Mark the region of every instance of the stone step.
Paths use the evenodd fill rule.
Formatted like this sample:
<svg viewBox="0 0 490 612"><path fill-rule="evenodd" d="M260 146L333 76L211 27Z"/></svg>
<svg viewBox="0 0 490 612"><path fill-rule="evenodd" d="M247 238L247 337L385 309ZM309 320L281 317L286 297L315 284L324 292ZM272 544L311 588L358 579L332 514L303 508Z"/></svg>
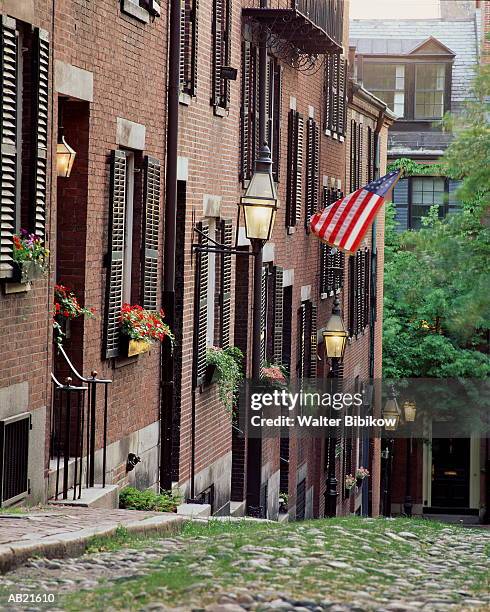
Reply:
<svg viewBox="0 0 490 612"><path fill-rule="evenodd" d="M230 516L238 517L242 517L245 516L246 506L246 500L245 500L237 502L238 501L231 501L230 504Z"/></svg>
<svg viewBox="0 0 490 612"><path fill-rule="evenodd" d="M119 489L117 485L106 485L103 489L101 485L95 485L94 487L82 488L80 499L73 499L73 487L68 492L68 498L64 500L59 497L58 500L50 499L47 503L54 505L63 505L93 508L118 509L119 505Z"/></svg>
<svg viewBox="0 0 490 612"><path fill-rule="evenodd" d="M440 514L424 513L424 518L437 521L448 523L467 525L475 525L479 524L479 517L474 515L459 514Z"/></svg>

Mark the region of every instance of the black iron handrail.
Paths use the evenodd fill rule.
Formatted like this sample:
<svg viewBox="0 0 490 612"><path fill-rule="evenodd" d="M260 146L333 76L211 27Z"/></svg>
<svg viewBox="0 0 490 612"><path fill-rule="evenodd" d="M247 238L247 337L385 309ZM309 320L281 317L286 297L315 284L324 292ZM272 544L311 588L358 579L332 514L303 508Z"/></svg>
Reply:
<svg viewBox="0 0 490 612"><path fill-rule="evenodd" d="M63 358L72 374L83 386L72 385L72 378L67 378L64 384L59 381L53 373L51 376L53 385L51 423L51 456L57 460L56 490L56 499L59 495L59 481L62 445L64 458L63 490L63 499L67 499L68 485L68 471L69 459L72 448L71 439L71 429L73 425L73 415L72 411L74 395L76 402L76 424L74 496L75 500L78 487L78 499L81 495L84 446L84 438L86 442L86 487L93 487L95 483L96 416L97 412L97 390L99 385L104 385L103 435L102 488L106 486L107 448L108 409L108 389L113 380L97 378L97 371L93 370L90 377L85 377L75 368L62 346L57 346L59 353ZM80 457L80 470L78 470L78 457ZM55 401L59 396L59 406ZM63 424L63 414L65 418Z"/></svg>

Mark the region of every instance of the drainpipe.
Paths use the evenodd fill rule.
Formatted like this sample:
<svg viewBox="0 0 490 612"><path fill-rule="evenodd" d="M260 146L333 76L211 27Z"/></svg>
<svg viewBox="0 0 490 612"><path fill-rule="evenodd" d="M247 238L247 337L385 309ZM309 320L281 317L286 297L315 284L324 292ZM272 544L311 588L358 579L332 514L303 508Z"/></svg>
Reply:
<svg viewBox="0 0 490 612"><path fill-rule="evenodd" d="M169 24L168 57L167 125L165 203L164 234L163 306L168 324L173 328L175 323L175 273L176 249L177 180L178 132L179 108L179 69L180 47L180 0L170 0L169 6L170 12ZM161 432L160 443L160 489L170 489L172 484L172 423L175 406L174 363L174 355L170 349L169 343L163 343L161 357L160 428Z"/></svg>

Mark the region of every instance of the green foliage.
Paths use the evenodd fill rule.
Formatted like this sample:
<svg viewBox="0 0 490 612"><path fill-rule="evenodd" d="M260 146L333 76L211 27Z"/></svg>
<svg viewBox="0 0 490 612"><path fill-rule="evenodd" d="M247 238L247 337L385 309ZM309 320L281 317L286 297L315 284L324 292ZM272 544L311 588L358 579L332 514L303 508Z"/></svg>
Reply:
<svg viewBox="0 0 490 612"><path fill-rule="evenodd" d="M218 386L218 394L226 409L231 413L233 408L240 384L243 379L243 354L239 348L235 347L229 347L225 349L217 347L211 347L207 349L206 358L206 364L209 366L216 366L216 372L214 378Z"/></svg>
<svg viewBox="0 0 490 612"><path fill-rule="evenodd" d="M423 222L421 230L396 234L393 205L388 206L386 212L386 230L383 347L383 364L384 376L389 378L410 377L485 377L490 375L489 339L490 319L490 277L488 266L490 259L490 229L482 222L489 209L488 195L490 188L490 131L486 119L490 89L490 73L487 66L480 71L475 84L476 95L460 119L452 119L455 138L443 160L444 174L459 178L463 181L458 195L463 199L462 211L440 221L435 210L431 210ZM423 173L422 165L410 160L398 160L398 167L403 167L408 174Z"/></svg>
<svg viewBox="0 0 490 612"><path fill-rule="evenodd" d="M387 170L389 172L396 170L403 170L403 177L414 176L438 176L443 175L448 176L448 169L445 163L440 163L426 164L420 163L408 158L400 158L395 160L388 165Z"/></svg>
<svg viewBox="0 0 490 612"><path fill-rule="evenodd" d="M175 512L177 507L182 502L182 497L179 492L169 491L165 491L159 494L150 489L142 491L128 485L121 491L119 497L119 504L120 508L149 511L170 512Z"/></svg>

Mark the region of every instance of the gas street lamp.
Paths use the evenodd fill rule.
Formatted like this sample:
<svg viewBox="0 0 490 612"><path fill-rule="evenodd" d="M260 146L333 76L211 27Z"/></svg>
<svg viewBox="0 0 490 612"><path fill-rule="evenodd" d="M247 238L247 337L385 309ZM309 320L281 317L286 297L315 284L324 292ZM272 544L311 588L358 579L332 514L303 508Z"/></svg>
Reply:
<svg viewBox="0 0 490 612"><path fill-rule="evenodd" d="M339 297L336 296L334 302L331 316L323 333L326 357L330 359L332 364L330 376L333 379L334 393L336 384L335 379L339 378L339 367L344 355L348 334L341 316ZM330 436L328 440L328 468L327 485L325 495L325 516L336 517L337 495L338 497L337 486L338 484L335 473L336 455L336 449L337 441L335 437Z"/></svg>
<svg viewBox="0 0 490 612"><path fill-rule="evenodd" d="M408 400L403 403L403 411L404 419L406 423L413 422L416 420L416 403L413 401L408 401Z"/></svg>
<svg viewBox="0 0 490 612"><path fill-rule="evenodd" d="M396 397L396 395L393 387L392 387L385 405L383 412L383 418L389 422L385 422L385 429L388 431L394 431L397 429L400 419L400 411Z"/></svg>
<svg viewBox="0 0 490 612"><path fill-rule="evenodd" d="M240 203L243 208L244 213L246 237L251 241L258 240L264 242L269 240L271 236L277 210L279 205L276 188L272 172L272 161L269 147L265 142L259 151L259 155L256 161L254 173Z"/></svg>

